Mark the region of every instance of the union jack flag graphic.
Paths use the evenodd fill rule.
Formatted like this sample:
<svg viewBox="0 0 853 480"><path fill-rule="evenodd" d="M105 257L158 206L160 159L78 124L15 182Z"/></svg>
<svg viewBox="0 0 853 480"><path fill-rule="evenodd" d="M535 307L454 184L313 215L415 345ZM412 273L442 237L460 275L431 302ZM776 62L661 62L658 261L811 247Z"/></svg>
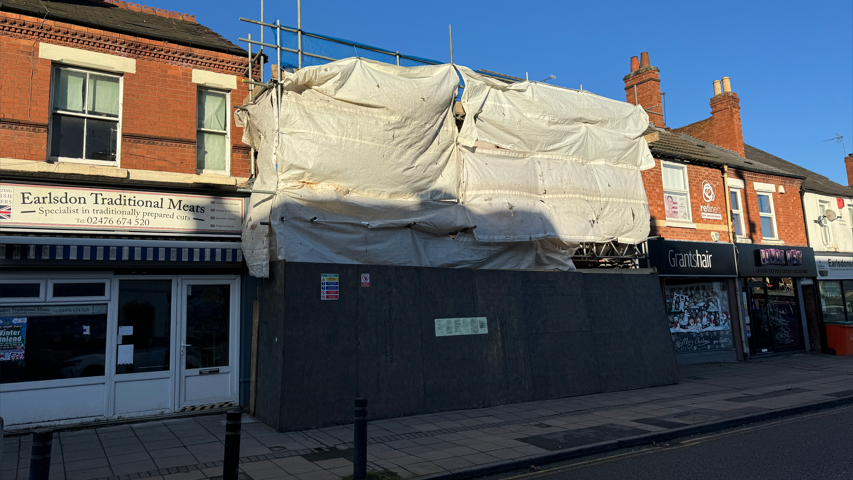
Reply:
<svg viewBox="0 0 853 480"><path fill-rule="evenodd" d="M10 220L11 218L11 206L9 205L0 205L0 220Z"/></svg>

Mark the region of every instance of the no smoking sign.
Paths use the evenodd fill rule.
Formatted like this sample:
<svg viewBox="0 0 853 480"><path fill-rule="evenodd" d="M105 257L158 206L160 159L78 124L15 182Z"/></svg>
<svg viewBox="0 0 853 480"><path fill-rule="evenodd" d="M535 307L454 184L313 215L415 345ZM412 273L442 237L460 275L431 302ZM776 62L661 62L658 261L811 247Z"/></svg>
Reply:
<svg viewBox="0 0 853 480"><path fill-rule="evenodd" d="M361 286L364 287L369 287L370 285L370 275L365 273L366 274L361 274Z"/></svg>

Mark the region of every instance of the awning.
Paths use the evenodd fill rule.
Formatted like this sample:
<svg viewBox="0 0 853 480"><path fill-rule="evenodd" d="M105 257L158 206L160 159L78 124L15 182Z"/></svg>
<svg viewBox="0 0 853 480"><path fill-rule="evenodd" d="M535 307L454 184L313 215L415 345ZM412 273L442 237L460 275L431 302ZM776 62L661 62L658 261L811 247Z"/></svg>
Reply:
<svg viewBox="0 0 853 480"><path fill-rule="evenodd" d="M65 262L102 262L106 263L123 262L204 263L242 263L243 257L239 242L197 242L87 238L23 237L0 237L0 262L9 263L17 263L21 261L52 261L60 265Z"/></svg>

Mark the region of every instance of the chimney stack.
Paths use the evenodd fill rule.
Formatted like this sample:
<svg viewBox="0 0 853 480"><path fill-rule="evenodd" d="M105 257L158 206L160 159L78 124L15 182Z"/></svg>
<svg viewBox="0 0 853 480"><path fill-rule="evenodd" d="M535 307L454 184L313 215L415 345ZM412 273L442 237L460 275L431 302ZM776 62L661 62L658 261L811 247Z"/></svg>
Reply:
<svg viewBox="0 0 853 480"><path fill-rule="evenodd" d="M641 52L638 66L637 57L631 57L631 72L622 79L625 83L626 99L628 103L642 106L649 116L650 121L660 128L665 128L665 123L663 117L662 98L660 88L660 71L657 67L651 66L648 52Z"/></svg>
<svg viewBox="0 0 853 480"><path fill-rule="evenodd" d="M740 156L745 158L745 152L738 95L731 91L731 82L729 77L723 77L722 81L718 80L713 81L714 91L714 96L710 99L711 117L675 130L727 149L732 150Z"/></svg>
<svg viewBox="0 0 853 480"><path fill-rule="evenodd" d="M853 187L853 153L847 155L845 159L845 163L848 181L848 186Z"/></svg>

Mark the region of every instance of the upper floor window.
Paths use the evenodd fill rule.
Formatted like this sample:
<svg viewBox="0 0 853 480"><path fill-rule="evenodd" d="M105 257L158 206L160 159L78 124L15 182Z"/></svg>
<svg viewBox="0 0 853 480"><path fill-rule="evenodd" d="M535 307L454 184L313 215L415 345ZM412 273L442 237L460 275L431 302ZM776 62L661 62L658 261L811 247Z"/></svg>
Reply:
<svg viewBox="0 0 853 480"><path fill-rule="evenodd" d="M121 101L122 77L103 73L62 66L54 66L52 83L49 155L53 160L73 160L97 164L116 164L119 156L118 150L121 126Z"/></svg>
<svg viewBox="0 0 853 480"><path fill-rule="evenodd" d="M758 199L759 213L761 223L762 237L766 239L774 240L778 239L778 235L775 216L775 209L773 203L772 194L768 193L758 193L757 196Z"/></svg>
<svg viewBox="0 0 853 480"><path fill-rule="evenodd" d="M229 103L229 93L214 90L198 89L197 113L197 169L199 173L223 173L228 174L230 170L230 151L229 116L227 110Z"/></svg>
<svg viewBox="0 0 853 480"><path fill-rule="evenodd" d="M818 201L820 222L819 226L821 231L821 237L823 245L828 246L831 242L831 234L829 226L829 220L825 217L827 212L829 209L829 202L825 201Z"/></svg>
<svg viewBox="0 0 853 480"><path fill-rule="evenodd" d="M730 188L731 215L734 232L737 237L745 237L745 229L743 213L741 189Z"/></svg>
<svg viewBox="0 0 853 480"><path fill-rule="evenodd" d="M664 194L665 215L667 220L691 222L692 218L690 207L690 201L687 171L686 165L682 165L673 163L662 162L662 174Z"/></svg>

